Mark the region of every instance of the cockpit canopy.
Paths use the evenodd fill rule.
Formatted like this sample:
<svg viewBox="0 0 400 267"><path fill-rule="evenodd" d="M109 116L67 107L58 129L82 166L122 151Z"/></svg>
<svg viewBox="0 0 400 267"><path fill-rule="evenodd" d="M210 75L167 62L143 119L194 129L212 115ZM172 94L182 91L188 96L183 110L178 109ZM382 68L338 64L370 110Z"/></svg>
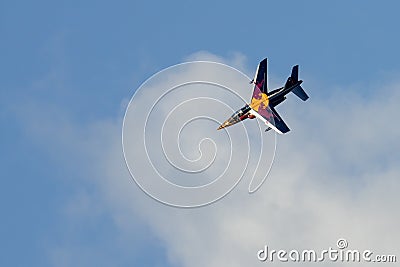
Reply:
<svg viewBox="0 0 400 267"><path fill-rule="evenodd" d="M249 105L245 105L244 107L232 114L231 118L233 123L233 121L237 122L240 121L240 117L241 117L249 112L251 108L250 109Z"/></svg>

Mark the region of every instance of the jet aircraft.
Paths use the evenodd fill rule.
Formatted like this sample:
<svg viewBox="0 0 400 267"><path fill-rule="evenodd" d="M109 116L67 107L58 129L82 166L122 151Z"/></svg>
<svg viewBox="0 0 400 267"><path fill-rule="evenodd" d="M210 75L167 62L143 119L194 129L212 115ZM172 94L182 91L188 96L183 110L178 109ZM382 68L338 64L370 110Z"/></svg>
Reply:
<svg viewBox="0 0 400 267"><path fill-rule="evenodd" d="M268 92L267 83L267 57L258 64L254 79L249 83L254 83L254 89L251 102L239 110L235 112L232 116L219 126L217 130L219 130L235 124L248 118L251 119L257 118L264 122L269 127L265 130L268 131L272 129L281 134L289 132L290 130L274 108L284 101L288 93L292 92L302 100L305 101L309 98L301 86L302 80L298 80L298 65L295 65L292 69L291 75L287 80L284 86Z"/></svg>

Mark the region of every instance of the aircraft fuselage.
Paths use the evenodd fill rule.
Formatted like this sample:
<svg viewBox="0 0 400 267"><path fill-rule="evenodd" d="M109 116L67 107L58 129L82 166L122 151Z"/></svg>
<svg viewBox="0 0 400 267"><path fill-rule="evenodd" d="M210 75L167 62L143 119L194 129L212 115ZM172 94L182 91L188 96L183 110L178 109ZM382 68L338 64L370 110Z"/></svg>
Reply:
<svg viewBox="0 0 400 267"><path fill-rule="evenodd" d="M291 92L294 88L300 85L300 84L304 81L300 80L299 81L292 85L288 86L287 87L288 81L284 87L282 87L278 88L268 93L269 104L267 105L274 107L278 105L283 102L286 98L286 95ZM221 129L231 126L246 119L254 119L255 117L254 115L250 113L251 109L251 108L248 103L246 105L231 115L231 117L224 122L224 123L219 126L218 130Z"/></svg>

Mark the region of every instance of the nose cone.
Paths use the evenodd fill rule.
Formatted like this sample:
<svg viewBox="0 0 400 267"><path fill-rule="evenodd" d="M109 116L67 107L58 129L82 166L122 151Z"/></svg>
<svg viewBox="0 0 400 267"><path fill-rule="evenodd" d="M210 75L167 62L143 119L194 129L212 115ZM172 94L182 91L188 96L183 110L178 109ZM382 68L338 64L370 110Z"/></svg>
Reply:
<svg viewBox="0 0 400 267"><path fill-rule="evenodd" d="M230 119L229 119L226 121L217 128L217 130L218 130L222 129L231 125Z"/></svg>
<svg viewBox="0 0 400 267"><path fill-rule="evenodd" d="M235 124L247 118L247 114L250 109L250 108L247 104L245 107L237 111L228 119L222 124L219 126L217 130L219 130Z"/></svg>

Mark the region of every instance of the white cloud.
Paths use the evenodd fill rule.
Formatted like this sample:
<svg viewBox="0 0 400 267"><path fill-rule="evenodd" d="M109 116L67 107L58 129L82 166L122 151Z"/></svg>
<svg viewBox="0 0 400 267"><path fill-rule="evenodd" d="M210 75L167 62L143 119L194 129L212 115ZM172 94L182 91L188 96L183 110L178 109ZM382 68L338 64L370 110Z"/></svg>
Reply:
<svg viewBox="0 0 400 267"><path fill-rule="evenodd" d="M378 253L400 255L399 245L400 234L397 229L400 217L397 205L400 199L398 192L400 184L399 153L399 144L398 140L400 128L396 123L399 113L397 102L400 86L396 84L387 84L376 90L377 96L361 97L359 91L353 92L349 89L329 92L330 98L318 98L311 95L310 101L303 103L293 95L278 110L292 130L288 135L279 136L277 156L271 175L259 191L252 195L247 194L248 179L243 179L237 188L222 200L206 207L195 209L181 209L168 207L155 201L138 189L129 176L123 161L120 135L121 119L109 120L90 125L85 129L71 125L70 145L87 155L87 172L102 197L102 201L120 229L122 235L135 235L135 231L141 231L136 221L139 217L162 242L172 264L186 267L215 266L264 266L270 263L262 263L257 260L257 251L267 245L274 249L325 249L336 246L336 240L342 236L348 240L350 249L369 249ZM188 58L193 59L214 59L225 60L211 54L198 53ZM92 202L82 195L85 205L79 209L68 206L70 212L78 214ZM242 57L227 62L244 62ZM343 263L335 263L328 266L341 266ZM326 85L320 85L325 90L329 90ZM307 92L307 80L303 86Z"/></svg>
<svg viewBox="0 0 400 267"><path fill-rule="evenodd" d="M335 245L337 238L344 237L348 239L351 249L370 249L378 253L399 254L398 245L399 236L396 226L399 221L399 214L395 206L399 199L395 189L399 187L400 170L397 165L399 158L395 154L399 128L395 123L398 112L396 101L384 99L398 99L398 85L386 85L379 92L380 96L370 100L361 97L357 93L345 94L333 91L330 99L315 99L311 98L309 102L301 103L293 96L289 96L283 115L294 131L287 136L279 137L278 156L270 178L260 191L253 195L247 195L244 190L235 190L226 198L214 205L199 209L187 211L165 207L148 208L148 206L137 206L137 210L144 213L154 230L166 244L172 259L184 266L192 267L203 266L249 266L263 265L256 260L256 253L265 243L276 248L295 249L324 249ZM303 85L307 90L307 82ZM242 187L246 182L242 181Z"/></svg>

